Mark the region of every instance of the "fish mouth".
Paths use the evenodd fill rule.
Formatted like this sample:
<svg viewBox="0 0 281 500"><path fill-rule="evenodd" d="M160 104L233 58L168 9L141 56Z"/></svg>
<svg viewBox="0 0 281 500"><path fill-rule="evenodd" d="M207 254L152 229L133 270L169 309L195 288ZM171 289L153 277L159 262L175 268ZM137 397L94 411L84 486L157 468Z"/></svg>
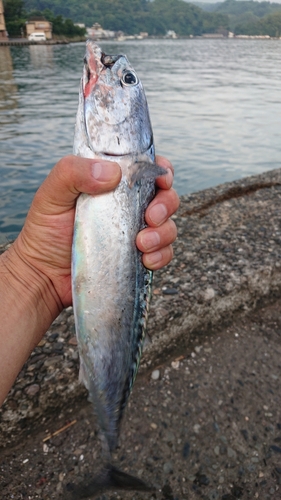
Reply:
<svg viewBox="0 0 281 500"><path fill-rule="evenodd" d="M123 55L109 55L102 52L101 57L101 61L103 65L107 68L112 68L112 67L118 60Z"/></svg>

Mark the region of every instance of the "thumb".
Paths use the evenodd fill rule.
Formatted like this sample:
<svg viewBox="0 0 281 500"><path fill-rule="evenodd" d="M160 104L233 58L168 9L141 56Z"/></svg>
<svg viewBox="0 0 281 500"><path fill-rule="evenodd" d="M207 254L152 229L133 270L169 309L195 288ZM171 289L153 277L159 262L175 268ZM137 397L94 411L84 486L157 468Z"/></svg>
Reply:
<svg viewBox="0 0 281 500"><path fill-rule="evenodd" d="M71 155L63 158L57 163L36 193L33 204L43 214L58 214L70 209L74 206L80 193L95 194L100 194L112 190L117 186L121 179L121 171L120 167L117 163L98 159L89 159Z"/></svg>

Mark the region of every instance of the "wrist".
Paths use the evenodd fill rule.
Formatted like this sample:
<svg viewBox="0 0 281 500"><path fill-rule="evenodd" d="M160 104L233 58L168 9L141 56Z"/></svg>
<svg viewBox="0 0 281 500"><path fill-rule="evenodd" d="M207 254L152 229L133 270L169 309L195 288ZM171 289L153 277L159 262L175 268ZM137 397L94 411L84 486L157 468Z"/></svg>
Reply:
<svg viewBox="0 0 281 500"><path fill-rule="evenodd" d="M21 368L52 322L61 310L51 283L48 279L25 261L18 251L18 240L0 256L0 296L1 300L0 315L0 407Z"/></svg>
<svg viewBox="0 0 281 500"><path fill-rule="evenodd" d="M4 283L6 295L14 299L14 304L17 309L29 310L30 315L37 313L39 320L37 325L41 329L46 330L41 334L43 335L53 321L61 311L62 307L50 279L24 259L23 254L20 250L19 238L0 256L0 281Z"/></svg>

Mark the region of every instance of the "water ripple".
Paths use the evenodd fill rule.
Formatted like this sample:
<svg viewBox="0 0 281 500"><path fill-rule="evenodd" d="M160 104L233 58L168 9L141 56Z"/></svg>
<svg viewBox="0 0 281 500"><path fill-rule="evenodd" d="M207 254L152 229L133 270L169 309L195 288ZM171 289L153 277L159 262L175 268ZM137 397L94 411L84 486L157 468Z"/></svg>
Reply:
<svg viewBox="0 0 281 500"><path fill-rule="evenodd" d="M105 42L102 47L109 53L127 53L144 84L149 104L157 151L171 159L175 167L175 186L180 194L194 191L245 176L280 167L281 147L280 135L281 125L281 96L280 84L281 70L280 41L256 40L148 40L127 42ZM0 228L0 243L15 237L21 227L35 191L59 158L72 152L73 135L84 49L84 44L71 44L62 46L0 47L0 139L1 143Z"/></svg>

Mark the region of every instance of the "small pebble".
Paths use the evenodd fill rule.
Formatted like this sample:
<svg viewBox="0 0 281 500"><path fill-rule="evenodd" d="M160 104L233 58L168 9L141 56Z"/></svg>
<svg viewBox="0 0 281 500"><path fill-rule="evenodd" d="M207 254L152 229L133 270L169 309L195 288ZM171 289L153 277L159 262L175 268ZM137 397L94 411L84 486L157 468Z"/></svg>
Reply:
<svg viewBox="0 0 281 500"><path fill-rule="evenodd" d="M276 445L272 445L270 448L273 452L277 453L281 453L281 449L280 447Z"/></svg>
<svg viewBox="0 0 281 500"><path fill-rule="evenodd" d="M178 290L174 288L164 288L166 289L162 289L164 295L173 295L178 294Z"/></svg>
<svg viewBox="0 0 281 500"><path fill-rule="evenodd" d="M202 296L203 300L207 302L207 301L211 301L215 296L215 290L212 288L208 288L203 292Z"/></svg>
<svg viewBox="0 0 281 500"><path fill-rule="evenodd" d="M169 474L173 472L173 466L172 462L166 462L163 467L163 471L165 474Z"/></svg>
<svg viewBox="0 0 281 500"><path fill-rule="evenodd" d="M186 458L189 456L190 450L190 445L187 441L184 445L183 450L183 457Z"/></svg>
<svg viewBox="0 0 281 500"><path fill-rule="evenodd" d="M36 395L39 391L40 390L40 386L37 384L32 384L24 389L25 394L30 397L32 397Z"/></svg>
<svg viewBox="0 0 281 500"><path fill-rule="evenodd" d="M155 370L151 373L151 378L154 380L158 380L160 377L160 371L157 369Z"/></svg>
<svg viewBox="0 0 281 500"><path fill-rule="evenodd" d="M196 476L196 480L195 478L194 483L200 486L207 486L210 482L209 478L204 474L197 473Z"/></svg>
<svg viewBox="0 0 281 500"><path fill-rule="evenodd" d="M231 449L233 448L228 447L227 450L227 455L229 458L233 458L235 459L237 455L235 451L236 450Z"/></svg>
<svg viewBox="0 0 281 500"><path fill-rule="evenodd" d="M73 338L72 336L68 342L70 345L75 345L76 347L77 343L77 338L74 336Z"/></svg>

